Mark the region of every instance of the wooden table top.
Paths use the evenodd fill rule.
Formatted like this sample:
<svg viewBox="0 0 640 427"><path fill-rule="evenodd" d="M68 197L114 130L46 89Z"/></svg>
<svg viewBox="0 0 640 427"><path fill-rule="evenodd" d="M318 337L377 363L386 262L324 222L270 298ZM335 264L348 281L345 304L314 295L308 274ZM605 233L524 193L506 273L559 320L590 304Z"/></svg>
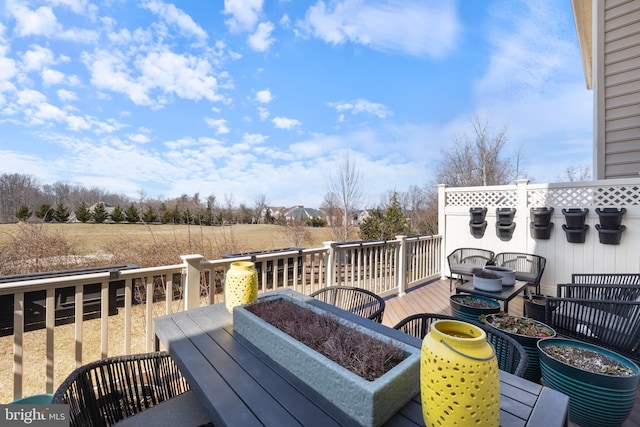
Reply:
<svg viewBox="0 0 640 427"><path fill-rule="evenodd" d="M271 360L250 343L233 332L232 316L222 303L155 318L154 331L159 342L167 349L178 365L200 403L216 426L283 426L296 425L311 426L354 425L353 420L282 367ZM500 372L501 412L501 427L541 426L548 427L567 425L568 397L561 393L504 372ZM279 291L307 300L311 303L380 333L399 339L420 348L421 340L295 292L287 290ZM419 394L384 425L388 426L424 426Z"/></svg>

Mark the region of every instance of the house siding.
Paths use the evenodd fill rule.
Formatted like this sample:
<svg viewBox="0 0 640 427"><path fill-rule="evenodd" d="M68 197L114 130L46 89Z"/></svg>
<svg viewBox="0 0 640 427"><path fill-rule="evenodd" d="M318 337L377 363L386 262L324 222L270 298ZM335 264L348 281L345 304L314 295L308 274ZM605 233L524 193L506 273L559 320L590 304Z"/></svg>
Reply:
<svg viewBox="0 0 640 427"><path fill-rule="evenodd" d="M596 104L596 122L600 124L596 130L597 139L604 142L604 147L600 146L600 150L596 151L597 177L605 179L631 177L637 177L640 170L640 0L607 0L598 3L597 11L598 15L596 24L601 38L596 47L600 52L594 56L602 63L595 68L603 71L596 78L596 97L602 101Z"/></svg>

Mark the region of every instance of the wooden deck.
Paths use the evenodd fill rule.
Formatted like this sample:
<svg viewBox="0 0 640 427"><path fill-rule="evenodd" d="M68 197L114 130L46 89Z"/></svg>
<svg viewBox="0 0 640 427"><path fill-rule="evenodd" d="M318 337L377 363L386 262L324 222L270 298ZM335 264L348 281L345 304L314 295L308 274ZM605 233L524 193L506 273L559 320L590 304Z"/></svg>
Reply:
<svg viewBox="0 0 640 427"><path fill-rule="evenodd" d="M409 290L404 296L400 297L395 296L386 299L386 306L383 320L383 324L392 327L405 317L413 314L427 312L451 315L449 300L449 296L456 291L449 292L449 280L440 280L417 286ZM621 427L636 427L640 426L640 389L636 397L635 405L629 417ZM523 315L523 309L522 296L517 296L509 305L509 314L516 315ZM579 427L575 424L569 423L569 427Z"/></svg>

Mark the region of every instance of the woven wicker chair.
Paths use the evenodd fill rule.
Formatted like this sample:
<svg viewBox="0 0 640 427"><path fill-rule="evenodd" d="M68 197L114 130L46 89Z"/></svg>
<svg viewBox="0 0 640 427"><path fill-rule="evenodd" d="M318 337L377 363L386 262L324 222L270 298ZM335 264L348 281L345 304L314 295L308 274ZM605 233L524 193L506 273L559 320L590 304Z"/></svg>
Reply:
<svg viewBox="0 0 640 427"><path fill-rule="evenodd" d="M450 287L450 292L452 289L452 283L454 276L457 276L457 281L462 282L465 275L466 276L472 276L474 269L483 267L492 261L495 254L493 251L476 248L458 248L451 253L447 257L450 273L449 281Z"/></svg>
<svg viewBox="0 0 640 427"><path fill-rule="evenodd" d="M167 352L156 352L135 355L107 358L81 366L71 373L55 392L52 399L53 404L69 404L70 426L75 427L83 426L100 427L107 427L179 395L191 389Z"/></svg>
<svg viewBox="0 0 640 427"><path fill-rule="evenodd" d="M528 364L528 356L526 350L517 341L503 333L493 328L481 323L467 322L479 327L484 330L487 336L487 341L492 344L495 350L497 357L499 369L513 374L520 377L524 377ZM407 317L394 326L393 328L401 331L418 338L423 339L429 331L432 323L438 320L461 320L451 316L432 313L419 313Z"/></svg>
<svg viewBox="0 0 640 427"><path fill-rule="evenodd" d="M495 265L512 268L515 272L515 279L521 281L526 281L528 285L527 288L531 287L535 288L535 293L540 294L540 283L546 264L546 258L539 255L515 252L503 252L495 255L494 260Z"/></svg>
<svg viewBox="0 0 640 427"><path fill-rule="evenodd" d="M346 286L330 286L318 290L309 295L314 298L335 306L360 316L382 323L385 306L385 302L383 298L372 292L364 289Z"/></svg>

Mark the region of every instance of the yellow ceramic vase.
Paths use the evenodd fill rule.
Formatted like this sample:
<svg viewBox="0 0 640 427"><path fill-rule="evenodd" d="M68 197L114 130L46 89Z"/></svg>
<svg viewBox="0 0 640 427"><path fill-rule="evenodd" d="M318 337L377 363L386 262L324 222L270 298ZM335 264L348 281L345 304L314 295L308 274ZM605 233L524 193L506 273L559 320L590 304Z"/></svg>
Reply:
<svg viewBox="0 0 640 427"><path fill-rule="evenodd" d="M228 311L232 312L233 307L251 302L257 300L258 290L258 278L254 263L246 261L232 262L225 276L225 304Z"/></svg>
<svg viewBox="0 0 640 427"><path fill-rule="evenodd" d="M423 416L426 426L483 426L488 427L499 426L500 410L499 406L500 400L498 365L494 349L487 341L485 332L477 326L457 320L441 320L433 323L430 331L424 338L421 351L420 381Z"/></svg>

